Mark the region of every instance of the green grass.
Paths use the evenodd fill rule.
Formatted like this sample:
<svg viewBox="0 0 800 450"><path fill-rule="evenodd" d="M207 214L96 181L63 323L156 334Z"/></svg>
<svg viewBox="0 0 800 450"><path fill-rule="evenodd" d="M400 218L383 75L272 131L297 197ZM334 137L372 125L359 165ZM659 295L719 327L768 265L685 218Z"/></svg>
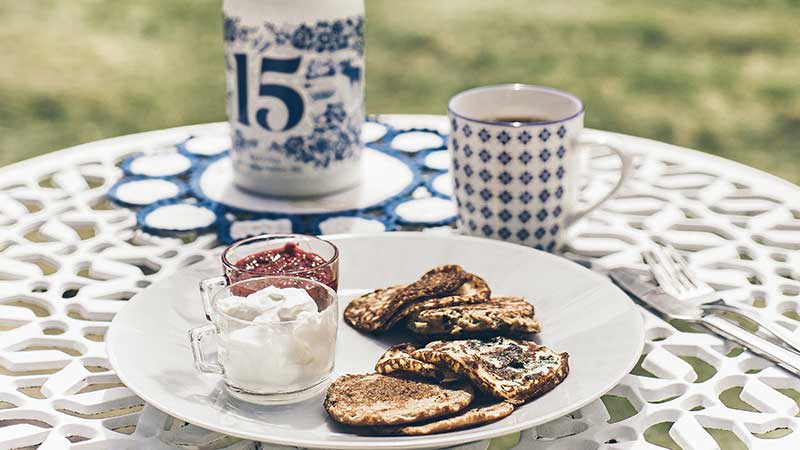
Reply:
<svg viewBox="0 0 800 450"><path fill-rule="evenodd" d="M714 1L668 0L656 2L584 0L569 2L492 1L367 0L368 112L444 113L447 98L464 88L488 83L519 82L550 85L574 92L587 102L587 126L654 138L726 156L800 183L800 45L800 3L796 1ZM0 157L1 165L78 143L132 132L224 119L220 0L139 0L132 2L92 0L30 0L0 4Z"/></svg>

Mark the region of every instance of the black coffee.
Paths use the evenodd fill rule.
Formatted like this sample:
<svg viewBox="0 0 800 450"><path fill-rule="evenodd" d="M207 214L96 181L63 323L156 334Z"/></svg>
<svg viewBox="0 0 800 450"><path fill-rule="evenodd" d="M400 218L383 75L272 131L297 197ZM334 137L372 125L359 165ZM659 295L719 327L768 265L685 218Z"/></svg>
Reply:
<svg viewBox="0 0 800 450"><path fill-rule="evenodd" d="M547 122L553 120L547 117L541 116L535 116L509 115L507 116L493 116L487 117L483 120L494 122L507 122L514 123L512 122L528 123Z"/></svg>

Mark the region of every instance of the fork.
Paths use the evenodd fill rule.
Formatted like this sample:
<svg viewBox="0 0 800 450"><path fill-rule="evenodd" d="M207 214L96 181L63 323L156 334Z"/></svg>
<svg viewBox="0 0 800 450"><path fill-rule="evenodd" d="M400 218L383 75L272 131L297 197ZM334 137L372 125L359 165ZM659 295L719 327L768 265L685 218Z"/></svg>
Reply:
<svg viewBox="0 0 800 450"><path fill-rule="evenodd" d="M658 246L643 252L644 259L657 282L667 293L681 300L697 299L708 296L716 291L707 283L698 277L689 269L687 261L671 246ZM699 306L704 310L710 312L725 312L734 314L754 323L771 334L779 341L793 351L800 353L800 338L789 330L775 323L763 319L758 314L727 303L722 298L714 301L705 302Z"/></svg>

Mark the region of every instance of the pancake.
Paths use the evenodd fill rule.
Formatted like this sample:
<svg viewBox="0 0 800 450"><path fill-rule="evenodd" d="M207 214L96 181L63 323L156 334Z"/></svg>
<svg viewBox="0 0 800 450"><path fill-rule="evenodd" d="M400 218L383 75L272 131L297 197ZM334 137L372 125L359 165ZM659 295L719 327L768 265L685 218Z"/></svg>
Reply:
<svg viewBox="0 0 800 450"><path fill-rule="evenodd" d="M376 332L385 326L396 312L406 305L419 301L431 298L443 297L451 294L467 281L468 275L459 265L443 265L430 270L424 274L420 279L406 286L396 286L377 290L351 301L344 312L345 321L356 329L366 332Z"/></svg>
<svg viewBox="0 0 800 450"><path fill-rule="evenodd" d="M385 308L395 295L404 289L406 285L398 285L376 290L355 299L351 301L345 309L343 315L345 322L357 329L363 331L376 331L384 323L375 321L374 323L369 322L370 318L374 319L377 310L381 308Z"/></svg>
<svg viewBox="0 0 800 450"><path fill-rule="evenodd" d="M411 353L417 349L409 343L404 343L389 348L379 359L375 366L375 371L384 375L401 376L416 376L434 379L440 382L445 381L452 381L461 377L444 368L440 368L435 365L417 360L411 357Z"/></svg>
<svg viewBox="0 0 800 450"><path fill-rule="evenodd" d="M533 334L541 331L541 325L534 315L534 307L524 299L516 297L498 297L485 302L470 304L454 305L417 311L409 316L406 327L415 334L446 339L482 336L488 336L529 337Z"/></svg>
<svg viewBox="0 0 800 450"><path fill-rule="evenodd" d="M435 341L411 353L412 358L446 368L469 379L476 388L495 397L504 399L513 404L520 404L548 392L564 380L569 373L568 353L557 353L532 341L518 340L498 337L488 340L477 340Z"/></svg>
<svg viewBox="0 0 800 450"><path fill-rule="evenodd" d="M426 435L447 432L476 427L496 421L506 417L512 413L515 409L513 405L504 401L496 403L472 406L454 416L441 419L436 419L430 423L408 425L396 427L376 427L374 431L378 434L387 435Z"/></svg>
<svg viewBox="0 0 800 450"><path fill-rule="evenodd" d="M407 317L420 311L444 307L486 302L491 297L491 291L485 280L473 274L468 273L466 281L451 295L439 298L432 298L408 304L403 307L396 313L392 317L382 328L388 330Z"/></svg>
<svg viewBox="0 0 800 450"><path fill-rule="evenodd" d="M340 423L353 426L377 426L411 424L457 413L467 408L474 398L468 385L443 386L433 383L393 377L373 373L371 374L349 375L340 376L329 386L324 403L324 407L332 419Z"/></svg>

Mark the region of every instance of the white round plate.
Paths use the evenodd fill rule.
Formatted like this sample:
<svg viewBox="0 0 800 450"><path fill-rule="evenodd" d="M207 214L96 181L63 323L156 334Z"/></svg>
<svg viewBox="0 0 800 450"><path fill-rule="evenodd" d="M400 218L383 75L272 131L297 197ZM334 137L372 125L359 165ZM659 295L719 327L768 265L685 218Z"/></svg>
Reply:
<svg viewBox="0 0 800 450"><path fill-rule="evenodd" d="M466 430L426 436L404 437L370 437L349 433L328 419L322 405L324 393L298 404L283 406L251 406L235 401L225 394L218 375L201 374L194 368L186 330L205 323L197 291L198 280L220 274L216 262L208 261L154 284L130 300L113 321L106 340L110 360L121 381L151 405L168 414L204 428L247 439L308 448L353 449L401 449L445 447L504 435L561 417L597 399L618 383L634 366L642 352L644 337L642 318L636 306L607 279L562 258L523 246L471 237L398 232L360 235L336 235L328 238L340 248L340 313L353 297L376 288L412 281L437 264L456 263L486 279L495 295L523 296L533 302L544 329L536 340L557 351L570 353L570 373L562 385L521 407L508 417L492 424ZM371 372L377 359L387 347L403 340L401 334L379 338L359 334L340 320L335 375Z"/></svg>

